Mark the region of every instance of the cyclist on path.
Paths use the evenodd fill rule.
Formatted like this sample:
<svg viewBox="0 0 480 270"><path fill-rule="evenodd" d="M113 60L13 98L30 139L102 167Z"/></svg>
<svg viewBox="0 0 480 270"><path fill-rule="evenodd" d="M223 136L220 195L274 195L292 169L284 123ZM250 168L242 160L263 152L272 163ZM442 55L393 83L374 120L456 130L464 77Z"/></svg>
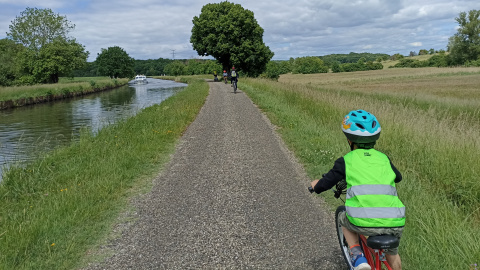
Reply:
<svg viewBox="0 0 480 270"><path fill-rule="evenodd" d="M330 189L345 178L347 184L346 209L345 215L339 221L352 256L354 269L364 270L371 269L359 244L358 234L369 236L385 234L394 235L400 239L405 223L405 207L398 197L395 184L402 180L402 175L395 167L387 156L373 148L380 135L381 128L375 116L363 110L356 110L348 113L343 120L342 129L347 138L351 151L344 156L336 160L332 169L319 180L314 180L311 185L317 194ZM385 250L387 260L392 269L397 270L401 269L401 261L397 248Z"/></svg>
<svg viewBox="0 0 480 270"><path fill-rule="evenodd" d="M231 79L231 83L233 86L233 82L234 80L237 84L238 82L238 78L239 76L235 69L235 68L233 65L230 75Z"/></svg>
<svg viewBox="0 0 480 270"><path fill-rule="evenodd" d="M227 74L226 70L223 71L223 77L226 85L227 81L228 73Z"/></svg>

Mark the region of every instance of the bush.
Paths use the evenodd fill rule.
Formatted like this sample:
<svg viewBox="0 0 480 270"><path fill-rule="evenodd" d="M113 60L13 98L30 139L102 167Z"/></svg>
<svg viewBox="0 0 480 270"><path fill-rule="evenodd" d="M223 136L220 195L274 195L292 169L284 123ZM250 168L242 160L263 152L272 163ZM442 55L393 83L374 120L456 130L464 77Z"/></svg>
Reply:
<svg viewBox="0 0 480 270"><path fill-rule="evenodd" d="M368 70L379 70L383 69L384 66L380 63L379 62L375 62L375 63L371 61L370 61L366 63L367 69Z"/></svg>
<svg viewBox="0 0 480 270"><path fill-rule="evenodd" d="M320 58L316 57L302 57L300 58L296 58L294 62L293 74L294 73L306 74L323 73L328 73L328 67L325 66L323 61Z"/></svg>
<svg viewBox="0 0 480 270"><path fill-rule="evenodd" d="M480 59L472 61L467 61L465 65L465 66L470 67L480 67Z"/></svg>
<svg viewBox="0 0 480 270"><path fill-rule="evenodd" d="M361 71L366 70L366 69L365 65L357 63L346 63L341 65L341 68L343 72L350 72Z"/></svg>
<svg viewBox="0 0 480 270"><path fill-rule="evenodd" d="M280 76L281 72L280 65L281 64L271 61L267 64L265 73L264 73L266 78L277 80Z"/></svg>
<svg viewBox="0 0 480 270"><path fill-rule="evenodd" d="M334 62L332 65L331 70L332 68L332 72L337 73L342 72L342 69L339 63L338 62Z"/></svg>

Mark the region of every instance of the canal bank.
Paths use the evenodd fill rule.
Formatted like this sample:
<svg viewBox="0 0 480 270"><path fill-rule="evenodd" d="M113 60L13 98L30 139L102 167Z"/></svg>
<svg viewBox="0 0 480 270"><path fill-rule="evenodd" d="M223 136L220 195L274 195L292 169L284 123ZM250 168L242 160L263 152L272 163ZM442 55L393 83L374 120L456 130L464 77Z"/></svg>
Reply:
<svg viewBox="0 0 480 270"><path fill-rule="evenodd" d="M58 147L67 145L78 139L82 130L89 130L94 133L105 126L132 116L142 109L159 103L186 87L187 84L165 80L149 79L150 83L143 85L129 85L121 86L109 91L103 91L87 95L64 99L52 102L21 107L5 110L0 110L0 180L3 167L31 160L42 154Z"/></svg>
<svg viewBox="0 0 480 270"><path fill-rule="evenodd" d="M0 269L74 269L88 250L107 234L120 211L124 210L129 197L146 190L151 184L151 180L169 159L179 138L189 124L193 121L203 105L208 94L208 85L202 80L189 81L189 86L161 103L144 109L135 116L101 129L95 136L89 133L82 133L78 141L69 146L56 149L45 157L35 161L26 167L9 170L0 186L0 197L2 201L0 208L0 243Z"/></svg>
<svg viewBox="0 0 480 270"><path fill-rule="evenodd" d="M3 88L0 97L0 110L37 104L61 100L108 90L120 87L128 83L128 79L116 79L112 80L105 80L101 81L93 80L87 82L48 85L39 85L24 87L9 87Z"/></svg>

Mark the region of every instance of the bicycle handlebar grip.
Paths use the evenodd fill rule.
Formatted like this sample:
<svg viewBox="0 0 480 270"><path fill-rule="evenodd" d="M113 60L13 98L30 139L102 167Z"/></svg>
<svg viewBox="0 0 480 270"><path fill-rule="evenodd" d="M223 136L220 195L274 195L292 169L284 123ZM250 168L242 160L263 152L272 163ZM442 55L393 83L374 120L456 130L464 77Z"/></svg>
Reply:
<svg viewBox="0 0 480 270"><path fill-rule="evenodd" d="M309 185L308 190L311 194L312 193L314 192L314 189L310 186Z"/></svg>

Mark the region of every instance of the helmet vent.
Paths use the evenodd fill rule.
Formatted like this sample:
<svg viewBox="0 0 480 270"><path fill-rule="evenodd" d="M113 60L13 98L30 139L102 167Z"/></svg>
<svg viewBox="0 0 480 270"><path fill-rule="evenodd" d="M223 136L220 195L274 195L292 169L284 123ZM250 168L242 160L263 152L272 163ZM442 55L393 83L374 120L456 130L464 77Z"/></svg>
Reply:
<svg viewBox="0 0 480 270"><path fill-rule="evenodd" d="M354 113L350 114L355 117L356 117L358 116Z"/></svg>
<svg viewBox="0 0 480 270"><path fill-rule="evenodd" d="M373 121L372 126L372 128L375 128L377 123L376 121Z"/></svg>
<svg viewBox="0 0 480 270"><path fill-rule="evenodd" d="M366 116L362 116L362 118L366 120L368 118Z"/></svg>
<svg viewBox="0 0 480 270"><path fill-rule="evenodd" d="M355 123L357 127L361 129L365 129L366 128L362 125L358 123Z"/></svg>

